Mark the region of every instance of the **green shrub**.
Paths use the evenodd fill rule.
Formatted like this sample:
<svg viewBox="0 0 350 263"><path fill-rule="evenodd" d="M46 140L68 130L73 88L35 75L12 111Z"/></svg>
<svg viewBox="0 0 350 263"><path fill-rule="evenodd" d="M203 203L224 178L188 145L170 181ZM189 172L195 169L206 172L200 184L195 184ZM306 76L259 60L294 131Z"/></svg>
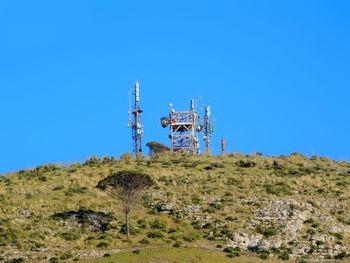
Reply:
<svg viewBox="0 0 350 263"><path fill-rule="evenodd" d="M76 231L65 231L67 232L63 232L59 234L62 238L68 241L78 240L80 237L80 233Z"/></svg>
<svg viewBox="0 0 350 263"><path fill-rule="evenodd" d="M55 187L51 190L54 191L58 191L64 189L64 186L63 185L59 185Z"/></svg>
<svg viewBox="0 0 350 263"><path fill-rule="evenodd" d="M166 146L163 144L153 141L147 143L146 146L149 147L151 157L152 156L158 156L165 155L170 152L170 148Z"/></svg>
<svg viewBox="0 0 350 263"><path fill-rule="evenodd" d="M22 170L19 171L18 174L21 178L23 176L32 177L38 177L46 173L54 171L61 169L58 165L52 164L47 164L49 165L44 165L38 166L35 168L34 169Z"/></svg>
<svg viewBox="0 0 350 263"><path fill-rule="evenodd" d="M192 232L187 235L183 236L183 240L187 241L188 242L193 242L200 239L201 237L200 233L196 232Z"/></svg>
<svg viewBox="0 0 350 263"><path fill-rule="evenodd" d="M42 182L46 182L47 181L47 177L46 177L42 175L38 177L38 180Z"/></svg>
<svg viewBox="0 0 350 263"><path fill-rule="evenodd" d="M168 231L169 234L174 233L176 233L178 231L175 227L171 227Z"/></svg>
<svg viewBox="0 0 350 263"><path fill-rule="evenodd" d="M143 238L143 239L139 241L139 243L144 245L148 245L150 242L147 238Z"/></svg>
<svg viewBox="0 0 350 263"><path fill-rule="evenodd" d="M24 258L12 258L14 259L6 260L5 263L18 263L25 262Z"/></svg>
<svg viewBox="0 0 350 263"><path fill-rule="evenodd" d="M182 242L178 240L177 239L173 245L173 247L180 247L182 244Z"/></svg>
<svg viewBox="0 0 350 263"><path fill-rule="evenodd" d="M259 250L259 257L262 259L267 259L269 256L269 251L265 250L261 250L260 252Z"/></svg>
<svg viewBox="0 0 350 263"><path fill-rule="evenodd" d="M343 240L344 236L342 233L332 233L333 236L338 240Z"/></svg>
<svg viewBox="0 0 350 263"><path fill-rule="evenodd" d="M147 237L152 238L160 238L164 237L163 232L160 230L154 230L156 231L148 232Z"/></svg>
<svg viewBox="0 0 350 263"><path fill-rule="evenodd" d="M223 249L223 252L227 253L226 256L231 258L240 256L241 249L238 247L225 247L227 248Z"/></svg>
<svg viewBox="0 0 350 263"><path fill-rule="evenodd" d="M247 168L251 168L256 166L256 162L252 161L253 160L249 160L243 161L245 160L240 160L236 162L236 164L238 167Z"/></svg>
<svg viewBox="0 0 350 263"><path fill-rule="evenodd" d="M265 189L268 194L281 195L292 195L293 193L292 194L293 189L287 184L284 182L278 182L280 183L272 184L267 184L265 185Z"/></svg>
<svg viewBox="0 0 350 263"><path fill-rule="evenodd" d="M58 263L59 261L60 260L56 257L51 257L49 261L51 263Z"/></svg>
<svg viewBox="0 0 350 263"><path fill-rule="evenodd" d="M137 222L140 228L145 229L147 228L147 223L145 219L139 219Z"/></svg>
<svg viewBox="0 0 350 263"><path fill-rule="evenodd" d="M308 262L307 258L303 257L299 259L298 263L308 263Z"/></svg>
<svg viewBox="0 0 350 263"><path fill-rule="evenodd" d="M98 165L101 161L98 157L94 156L93 156L89 158L88 158L84 164L85 165L91 166Z"/></svg>
<svg viewBox="0 0 350 263"><path fill-rule="evenodd" d="M129 234L134 235L136 235L140 233L141 232L140 229L130 224L129 227ZM127 230L126 232L126 224L123 224L121 228L121 231L119 231L123 234L126 234Z"/></svg>
<svg viewBox="0 0 350 263"><path fill-rule="evenodd" d="M256 231L261 234L265 237L267 238L273 236L274 236L278 233L277 229L271 226L267 227L261 225L257 225L256 227Z"/></svg>
<svg viewBox="0 0 350 263"><path fill-rule="evenodd" d="M69 188L65 193L65 195L70 196L73 194L82 194L86 193L88 189L87 187L83 187L78 183L74 183L74 184L69 187Z"/></svg>
<svg viewBox="0 0 350 263"><path fill-rule="evenodd" d="M350 256L345 252L342 252L334 256L334 259L341 260L346 258Z"/></svg>
<svg viewBox="0 0 350 263"><path fill-rule="evenodd" d="M215 203L210 203L209 205L214 208L219 210L223 208L225 206L220 202L213 202Z"/></svg>
<svg viewBox="0 0 350 263"><path fill-rule="evenodd" d="M107 248L108 247L108 243L103 241L99 243L98 243L96 247L99 248Z"/></svg>
<svg viewBox="0 0 350 263"><path fill-rule="evenodd" d="M162 231L166 231L166 225L167 225L165 221L161 221L160 219L156 218L150 225L152 229L157 229Z"/></svg>
<svg viewBox="0 0 350 263"><path fill-rule="evenodd" d="M191 199L192 200L192 204L199 204L200 203L200 199L197 195L193 195Z"/></svg>
<svg viewBox="0 0 350 263"><path fill-rule="evenodd" d="M123 163L127 164L131 164L134 160L134 158L132 154L130 153L123 153L125 154L121 155L120 159Z"/></svg>
<svg viewBox="0 0 350 263"><path fill-rule="evenodd" d="M62 260L67 260L73 257L73 255L71 251L67 251L61 255L60 258Z"/></svg>
<svg viewBox="0 0 350 263"><path fill-rule="evenodd" d="M289 260L289 253L286 251L282 251L284 252L281 252L278 256L279 259L284 260Z"/></svg>
<svg viewBox="0 0 350 263"><path fill-rule="evenodd" d="M302 223L307 224L313 224L315 222L314 219L310 218L309 218Z"/></svg>

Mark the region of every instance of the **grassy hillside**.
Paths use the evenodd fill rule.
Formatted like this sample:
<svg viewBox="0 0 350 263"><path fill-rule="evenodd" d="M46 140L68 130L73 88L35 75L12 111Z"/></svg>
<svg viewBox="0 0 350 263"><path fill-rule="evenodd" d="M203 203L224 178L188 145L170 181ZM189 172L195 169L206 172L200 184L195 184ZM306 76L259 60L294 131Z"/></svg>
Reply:
<svg viewBox="0 0 350 263"><path fill-rule="evenodd" d="M102 262L119 262L118 257L125 258L126 253L133 254L127 262L165 262L160 255L160 260L137 261L138 252L142 254L153 247L162 248L157 253L164 256L171 247L182 253L191 253L192 249L180 249L186 247L200 247L208 249L205 253L216 253L230 262L246 262L233 260L240 254L273 259L296 260L302 262L346 259L350 253L350 164L316 157L310 159L298 154L282 157L269 157L235 154L215 157L186 155L173 157L145 158L138 162L125 155L119 160L112 158L91 158L84 164L74 164L66 167L47 165L2 176L0 183L0 253L3 261L14 259L32 262L43 261L84 260L101 258ZM150 174L157 184L147 191L141 203L135 206L131 214L131 241L125 240L122 205L116 199L95 187L98 181L114 172L125 169L135 169ZM187 263L180 258L172 261ZM194 261L187 262L216 262L212 261ZM124 250L132 252L117 253Z"/></svg>

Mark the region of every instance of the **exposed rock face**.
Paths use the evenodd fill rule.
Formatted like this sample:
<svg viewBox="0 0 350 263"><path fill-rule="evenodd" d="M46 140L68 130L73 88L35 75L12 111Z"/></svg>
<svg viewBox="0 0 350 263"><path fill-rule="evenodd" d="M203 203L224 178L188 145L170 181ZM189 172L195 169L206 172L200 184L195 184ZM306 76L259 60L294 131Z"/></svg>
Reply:
<svg viewBox="0 0 350 263"><path fill-rule="evenodd" d="M52 217L58 219L71 220L75 221L80 227L84 227L84 226L88 225L90 231L106 231L109 225L112 220L111 216L102 212L97 212L90 210L79 210L77 211L67 211L56 214Z"/></svg>
<svg viewBox="0 0 350 263"><path fill-rule="evenodd" d="M298 257L306 255L313 256L320 259L333 257L343 252L349 253L349 249L335 238L345 232L350 233L349 228L339 223L331 217L323 215L320 210L307 203L294 200L275 200L266 202L262 207L257 209L254 214L254 218L246 224L246 228L233 233L228 245L234 247L239 247L244 250L249 249L255 251L268 250L276 248L286 249L292 257ZM258 225L262 229L273 228L277 233L269 235L263 232L259 234L251 230L257 230Z"/></svg>
<svg viewBox="0 0 350 263"><path fill-rule="evenodd" d="M263 236L259 234L256 235L252 234L251 235L246 233L241 232L239 233L233 233L229 245L233 247L238 247L244 250L246 250L249 248L257 247L258 243L262 241Z"/></svg>

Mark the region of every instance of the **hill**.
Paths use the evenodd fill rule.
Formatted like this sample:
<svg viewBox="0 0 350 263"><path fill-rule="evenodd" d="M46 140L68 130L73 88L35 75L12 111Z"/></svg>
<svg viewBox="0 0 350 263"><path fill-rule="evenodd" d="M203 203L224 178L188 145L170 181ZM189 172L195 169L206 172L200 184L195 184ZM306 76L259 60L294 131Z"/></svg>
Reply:
<svg viewBox="0 0 350 263"><path fill-rule="evenodd" d="M251 255L257 263L260 258L266 258L270 261L289 260L304 262L347 259L350 253L350 164L319 157L308 158L299 154L277 157L234 154L213 157L183 155L146 158L136 161L127 153L119 159L107 157L101 159L92 157L83 164L73 164L68 166L46 165L1 176L0 185L0 248L1 260L6 262L56 262L65 260L95 262L99 259L103 262L124 262L117 259L130 252L129 262L164 262L167 255L179 255L189 253L185 258L195 257L190 262L214 262L210 258L223 258L233 262L252 262ZM131 241L126 241L124 233L124 218L121 204L115 198L96 188L98 181L115 172L126 169L140 170L152 176L157 185L147 191L141 203L136 205L131 213ZM146 260L150 249L155 249L160 257ZM189 262L185 259L175 258L174 262ZM205 251L197 255L199 247ZM137 256L142 256L143 261L137 261ZM200 261L199 257L202 253L204 260Z"/></svg>

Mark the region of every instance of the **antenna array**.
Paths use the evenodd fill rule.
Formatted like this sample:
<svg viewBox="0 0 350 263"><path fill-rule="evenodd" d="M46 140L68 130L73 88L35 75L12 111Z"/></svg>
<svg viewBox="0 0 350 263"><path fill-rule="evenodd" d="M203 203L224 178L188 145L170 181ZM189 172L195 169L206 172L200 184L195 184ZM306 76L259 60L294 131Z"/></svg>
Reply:
<svg viewBox="0 0 350 263"><path fill-rule="evenodd" d="M134 151L134 153L136 157L138 153L142 153L142 146L143 126L141 120L141 116L143 111L141 110L139 105L140 99L140 86L138 81L136 80L134 88L134 92L132 93L133 97L133 101L132 102L131 95L131 89L129 92L129 112L128 110L129 118L128 127L132 129L133 153Z"/></svg>
<svg viewBox="0 0 350 263"><path fill-rule="evenodd" d="M161 117L161 125L163 128L170 127L170 133L169 137L171 141L171 151L174 153L182 152L194 154L200 154L200 150L199 135L202 131L205 144L205 152L210 155L211 151L211 138L214 128L213 124L210 118L211 110L208 105L205 110L205 115L202 122L196 108L196 103L195 99L192 99L190 105L190 111L175 111L172 103L170 103L170 108L169 117Z"/></svg>

